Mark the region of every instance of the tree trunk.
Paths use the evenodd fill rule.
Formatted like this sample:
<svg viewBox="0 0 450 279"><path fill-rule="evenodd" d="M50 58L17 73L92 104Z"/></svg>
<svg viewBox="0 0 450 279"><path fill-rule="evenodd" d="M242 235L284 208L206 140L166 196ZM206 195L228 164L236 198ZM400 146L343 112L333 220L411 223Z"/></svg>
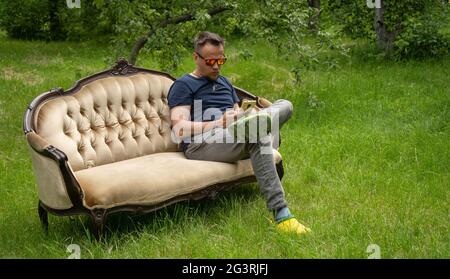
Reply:
<svg viewBox="0 0 450 279"><path fill-rule="evenodd" d="M309 6L313 8L320 9L320 0L308 0Z"/></svg>
<svg viewBox="0 0 450 279"><path fill-rule="evenodd" d="M132 49L128 59L129 63L135 65L139 52L149 39L154 33L158 28L164 28L171 24L177 24L189 21L194 20L194 15L188 14L173 18L167 19L162 21L154 27L152 26L147 34L140 37L135 43ZM216 7L208 10L208 15L213 16L230 9L226 7Z"/></svg>
<svg viewBox="0 0 450 279"><path fill-rule="evenodd" d="M61 23L57 13L59 4L57 1L48 1L48 5L49 25L49 40L53 41L56 40L61 40L65 39L65 36L63 32L62 33Z"/></svg>
<svg viewBox="0 0 450 279"><path fill-rule="evenodd" d="M395 29L392 31L388 31L385 24L384 19L384 15L385 9L383 0L380 0L380 6L375 8L374 28L377 35L377 46L381 49L382 49L386 52L391 52L393 48L393 43L395 39L395 37L397 33Z"/></svg>
<svg viewBox="0 0 450 279"><path fill-rule="evenodd" d="M320 0L308 0L308 4L310 8L314 8L315 9L315 13L309 18L309 23L308 23L310 30L316 32L318 31L318 27L320 16Z"/></svg>

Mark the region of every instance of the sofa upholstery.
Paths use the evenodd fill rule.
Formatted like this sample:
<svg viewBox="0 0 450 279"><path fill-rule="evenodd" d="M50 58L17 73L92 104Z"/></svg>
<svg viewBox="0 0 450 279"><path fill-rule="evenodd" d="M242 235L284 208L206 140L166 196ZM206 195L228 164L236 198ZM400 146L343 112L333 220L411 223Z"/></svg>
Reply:
<svg viewBox="0 0 450 279"><path fill-rule="evenodd" d="M253 175L250 159L240 161L235 164L193 160L187 160L182 152L162 152L132 159L113 163L83 170L76 172L75 175L86 194L86 205L90 207L95 206L110 207L125 204L156 204L180 195L202 189L210 185L226 182ZM114 174L114 179L110 181L111 174ZM277 152L277 161L281 159Z"/></svg>
<svg viewBox="0 0 450 279"><path fill-rule="evenodd" d="M249 178L254 181L253 172L249 158L233 164L192 160L186 159L173 139L170 123L170 118L167 95L174 78L164 73L134 67L121 59L113 68L78 81L73 88L66 91L60 89L52 90L37 97L29 106L24 116L24 131L28 142L39 195L39 213L43 224L47 226L47 211L57 214L90 214L95 224L103 226L107 214L133 208L153 210L165 206L179 197L186 200L194 193L202 192L201 197L208 196L208 189L218 185L236 185ZM239 97L258 98L243 90L237 88ZM280 154L274 149L274 163L282 167Z"/></svg>
<svg viewBox="0 0 450 279"><path fill-rule="evenodd" d="M167 104L167 94L172 82L169 78L145 73L141 73L131 76L115 76L96 80L84 86L75 94L49 100L40 107L37 112L36 123L37 133L44 139L67 154L71 167L75 171L155 153L170 151L177 151L177 146L171 139L169 108Z"/></svg>

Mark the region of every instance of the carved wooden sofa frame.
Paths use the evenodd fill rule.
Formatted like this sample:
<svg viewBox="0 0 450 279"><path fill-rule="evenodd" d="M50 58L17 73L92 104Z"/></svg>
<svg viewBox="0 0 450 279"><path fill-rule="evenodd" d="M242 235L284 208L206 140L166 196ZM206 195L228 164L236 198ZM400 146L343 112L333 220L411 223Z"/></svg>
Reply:
<svg viewBox="0 0 450 279"><path fill-rule="evenodd" d="M93 226L94 234L98 237L102 235L107 217L111 214L118 212L128 212L142 214L154 211L175 203L188 200L197 200L205 198L213 198L220 192L235 186L256 181L254 174L231 181L211 185L196 191L181 195L153 204L122 204L107 208L97 207L93 208L86 205L85 194L69 162L68 155L59 148L39 136L39 130L36 126L36 120L38 109L47 102L54 99L75 94L84 86L97 80L112 77L129 77L141 73L154 75L167 78L172 81L176 79L166 73L135 67L123 59L119 59L115 66L108 70L90 76L77 81L73 87L67 90L60 88L53 89L36 97L28 106L24 114L23 129L31 151L37 159L32 161L39 191L38 212L41 224L48 231L48 212L57 215L75 215L82 214L90 216ZM54 181L51 176L46 178L46 166L39 166L36 160L49 160L57 165L60 179L71 205L70 207L61 209L51 205L46 204L41 195L41 191L53 191L52 185L41 185L42 181ZM258 97L242 89L234 87L240 99L248 99L257 100L258 106L262 106ZM281 158L276 164L278 174L281 180L283 174L283 166Z"/></svg>

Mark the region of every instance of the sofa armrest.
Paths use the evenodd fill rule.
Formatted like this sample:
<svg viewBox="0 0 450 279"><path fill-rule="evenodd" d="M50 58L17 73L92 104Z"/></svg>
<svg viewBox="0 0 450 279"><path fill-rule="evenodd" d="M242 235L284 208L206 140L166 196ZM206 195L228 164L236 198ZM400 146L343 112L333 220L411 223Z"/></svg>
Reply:
<svg viewBox="0 0 450 279"><path fill-rule="evenodd" d="M79 208L83 207L83 199L84 195L69 165L67 155L57 148L49 144L45 139L41 137L32 130L25 135L30 148L32 162L39 192L39 199L47 206L54 209L68 209L74 207Z"/></svg>
<svg viewBox="0 0 450 279"><path fill-rule="evenodd" d="M234 88L241 102L244 99L256 100L258 108L265 108L269 107L272 103L266 99L262 97L257 96L241 88L234 86Z"/></svg>
<svg viewBox="0 0 450 279"><path fill-rule="evenodd" d="M26 138L31 147L32 148L37 152L42 153L40 152L45 152L43 151L51 145L48 142L33 131L26 134Z"/></svg>

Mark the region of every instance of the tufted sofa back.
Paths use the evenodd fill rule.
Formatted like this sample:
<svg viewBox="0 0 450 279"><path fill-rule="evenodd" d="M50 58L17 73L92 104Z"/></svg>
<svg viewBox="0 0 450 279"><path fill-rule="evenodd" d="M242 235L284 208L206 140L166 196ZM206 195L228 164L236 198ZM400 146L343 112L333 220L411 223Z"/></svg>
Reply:
<svg viewBox="0 0 450 279"><path fill-rule="evenodd" d="M63 151L67 155L70 165L74 171L159 152L178 151L177 144L172 141L167 94L173 81L167 77L155 74L142 72L126 76L108 76L91 81L70 94L52 98L42 103L36 110L34 114L34 125L36 133L45 139L52 145Z"/></svg>

